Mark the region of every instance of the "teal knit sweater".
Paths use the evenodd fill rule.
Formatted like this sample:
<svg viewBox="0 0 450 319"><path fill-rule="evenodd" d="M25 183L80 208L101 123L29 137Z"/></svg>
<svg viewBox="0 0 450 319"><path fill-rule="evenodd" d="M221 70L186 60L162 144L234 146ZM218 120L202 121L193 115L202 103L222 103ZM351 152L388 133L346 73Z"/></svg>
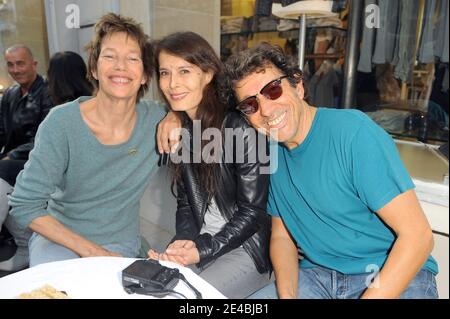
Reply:
<svg viewBox="0 0 450 319"><path fill-rule="evenodd" d="M142 101L137 105L137 121L129 141L116 145L105 145L100 143L81 117L79 103L90 98L82 97L74 101L55 107L41 124L36 135L35 145L23 170L18 176L14 191L10 197L11 213L20 225L26 227L37 217L51 215L71 230L100 245L133 241L139 236L139 202L152 174L157 166L158 156L155 135L157 124L166 114L164 107L156 102Z"/></svg>

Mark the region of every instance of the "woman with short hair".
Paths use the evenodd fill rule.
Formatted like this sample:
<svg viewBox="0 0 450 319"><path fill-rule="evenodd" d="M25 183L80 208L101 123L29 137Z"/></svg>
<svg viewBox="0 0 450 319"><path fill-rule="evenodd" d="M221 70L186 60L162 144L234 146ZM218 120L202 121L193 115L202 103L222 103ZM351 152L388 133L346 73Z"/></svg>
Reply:
<svg viewBox="0 0 450 319"><path fill-rule="evenodd" d="M83 97L54 108L39 128L34 148L24 169L19 175L15 189L10 199L11 214L22 227L29 227L33 232L29 245L31 266L46 262L82 257L107 256L137 257L141 246L139 231L139 202L158 161L155 142L156 125L167 113L159 103L141 100L148 88L153 68L153 58L152 47L141 26L132 19L111 13L102 17L95 26L94 37L87 47L89 53L88 66L88 76L95 89L94 97Z"/></svg>

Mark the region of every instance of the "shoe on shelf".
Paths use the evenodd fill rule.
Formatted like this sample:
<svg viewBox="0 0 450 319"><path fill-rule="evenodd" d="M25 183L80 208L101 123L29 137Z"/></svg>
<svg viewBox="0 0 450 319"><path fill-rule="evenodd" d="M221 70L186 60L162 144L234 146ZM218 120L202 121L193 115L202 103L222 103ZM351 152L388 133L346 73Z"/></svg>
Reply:
<svg viewBox="0 0 450 319"><path fill-rule="evenodd" d="M28 267L29 262L28 247L18 247L14 255L8 259L0 262L0 270L3 271L17 271L22 270Z"/></svg>
<svg viewBox="0 0 450 319"><path fill-rule="evenodd" d="M6 227L1 227L0 230L0 244L6 241L13 239L13 237L10 233Z"/></svg>

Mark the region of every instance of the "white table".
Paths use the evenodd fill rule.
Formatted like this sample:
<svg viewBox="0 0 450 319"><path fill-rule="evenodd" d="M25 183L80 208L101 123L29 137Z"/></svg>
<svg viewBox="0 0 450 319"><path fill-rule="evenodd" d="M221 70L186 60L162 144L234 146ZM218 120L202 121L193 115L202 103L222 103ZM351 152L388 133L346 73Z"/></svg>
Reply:
<svg viewBox="0 0 450 319"><path fill-rule="evenodd" d="M91 257L74 259L43 264L0 278L0 299L5 298L15 298L22 293L31 291L39 288L47 284L52 286L58 290L65 291L71 299L134 299L153 298L149 296L134 294L128 294L123 290L121 278L121 271L137 259L130 258L108 257ZM204 299L223 299L227 298L216 289L188 268L169 262L162 261L161 264L171 268L178 268L188 281L202 293ZM174 290L183 294L188 298L195 299L195 294L185 283L180 280ZM167 295L165 298L181 298L180 295Z"/></svg>

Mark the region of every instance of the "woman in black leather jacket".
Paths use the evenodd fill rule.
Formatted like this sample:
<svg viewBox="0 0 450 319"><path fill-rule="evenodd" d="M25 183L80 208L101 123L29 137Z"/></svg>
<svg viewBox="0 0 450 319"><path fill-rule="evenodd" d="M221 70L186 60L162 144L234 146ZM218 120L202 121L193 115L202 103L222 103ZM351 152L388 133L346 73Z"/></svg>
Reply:
<svg viewBox="0 0 450 319"><path fill-rule="evenodd" d="M182 32L169 35L155 44L156 70L160 90L171 109L177 112L183 124L182 144L177 153L171 155L171 165L177 192L176 235L163 253L149 251L150 258L173 261L189 267L229 298L245 298L268 282L271 269L269 258L270 218L265 212L268 193L268 160L263 164L258 151L266 155L265 140L236 111L227 112L227 107L220 102L217 92L218 78L222 65L214 51L205 39L192 32Z"/></svg>

